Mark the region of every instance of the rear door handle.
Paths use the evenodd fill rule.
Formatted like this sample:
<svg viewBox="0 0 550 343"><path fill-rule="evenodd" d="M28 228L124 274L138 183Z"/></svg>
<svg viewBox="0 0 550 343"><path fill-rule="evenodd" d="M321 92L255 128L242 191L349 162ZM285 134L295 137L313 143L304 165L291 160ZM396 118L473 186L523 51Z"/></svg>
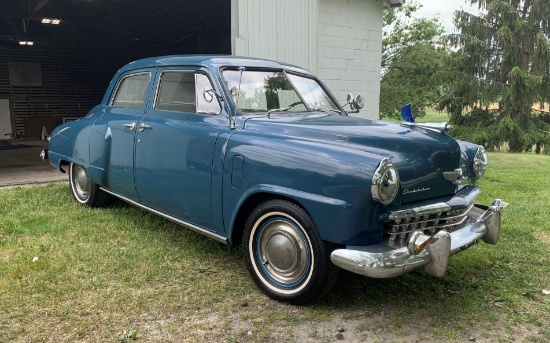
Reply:
<svg viewBox="0 0 550 343"><path fill-rule="evenodd" d="M123 127L125 127L129 128L130 131L133 131L135 128L136 123L131 123L129 124L122 124Z"/></svg>
<svg viewBox="0 0 550 343"><path fill-rule="evenodd" d="M146 125L142 123L141 123L138 128L140 132L142 132L146 129L152 129L152 127L148 125Z"/></svg>

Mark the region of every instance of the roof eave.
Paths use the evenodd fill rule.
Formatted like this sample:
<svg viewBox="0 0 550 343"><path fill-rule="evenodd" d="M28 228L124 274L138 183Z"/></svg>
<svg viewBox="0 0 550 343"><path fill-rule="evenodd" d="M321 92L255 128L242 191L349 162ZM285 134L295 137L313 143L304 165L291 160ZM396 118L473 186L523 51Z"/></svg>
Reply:
<svg viewBox="0 0 550 343"><path fill-rule="evenodd" d="M399 7L405 4L405 0L384 0L383 2L384 8L392 8Z"/></svg>

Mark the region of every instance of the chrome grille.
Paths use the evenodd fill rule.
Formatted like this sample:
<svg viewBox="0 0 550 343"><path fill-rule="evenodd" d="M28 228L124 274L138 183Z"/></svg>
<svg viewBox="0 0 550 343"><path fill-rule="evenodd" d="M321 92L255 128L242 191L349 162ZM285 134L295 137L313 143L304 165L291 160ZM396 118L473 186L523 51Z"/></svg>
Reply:
<svg viewBox="0 0 550 343"><path fill-rule="evenodd" d="M385 223L384 228L384 235L383 239L386 244L398 248L406 246L412 233L418 231L431 236L441 230L452 232L463 227L469 223L467 215L473 205L472 203L469 207L462 209L418 215L412 214L403 218L395 219Z"/></svg>

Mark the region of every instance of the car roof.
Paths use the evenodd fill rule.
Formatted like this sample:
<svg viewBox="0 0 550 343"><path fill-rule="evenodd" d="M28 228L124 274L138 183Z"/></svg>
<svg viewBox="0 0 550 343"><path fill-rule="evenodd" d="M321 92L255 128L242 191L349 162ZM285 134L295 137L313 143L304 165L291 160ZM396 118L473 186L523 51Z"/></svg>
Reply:
<svg viewBox="0 0 550 343"><path fill-rule="evenodd" d="M204 67L213 71L225 67L239 67L280 69L284 69L308 75L314 75L306 69L294 65L265 59L251 57L228 55L173 55L171 56L165 56L151 57L134 61L125 65L119 69L112 79L102 100L102 104L107 104L116 84L120 78L122 74L136 70L147 68L188 66Z"/></svg>
<svg viewBox="0 0 550 343"><path fill-rule="evenodd" d="M165 56L153 57L142 59L129 63L121 68L119 72L143 68L173 66L192 65L203 66L212 69L216 69L224 67L237 67L244 66L244 67L259 68L288 69L307 74L312 74L304 68L281 62L265 59L251 57L227 55L173 55L171 56Z"/></svg>

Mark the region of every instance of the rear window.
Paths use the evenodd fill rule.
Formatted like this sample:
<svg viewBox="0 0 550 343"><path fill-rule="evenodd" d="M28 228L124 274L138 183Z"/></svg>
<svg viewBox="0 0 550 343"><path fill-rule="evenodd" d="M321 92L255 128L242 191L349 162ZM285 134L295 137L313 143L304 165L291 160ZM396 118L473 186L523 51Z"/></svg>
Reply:
<svg viewBox="0 0 550 343"><path fill-rule="evenodd" d="M111 105L113 106L131 108L145 108L145 102L146 92L150 79L150 73L141 73L127 76L122 79L117 89L116 94Z"/></svg>

